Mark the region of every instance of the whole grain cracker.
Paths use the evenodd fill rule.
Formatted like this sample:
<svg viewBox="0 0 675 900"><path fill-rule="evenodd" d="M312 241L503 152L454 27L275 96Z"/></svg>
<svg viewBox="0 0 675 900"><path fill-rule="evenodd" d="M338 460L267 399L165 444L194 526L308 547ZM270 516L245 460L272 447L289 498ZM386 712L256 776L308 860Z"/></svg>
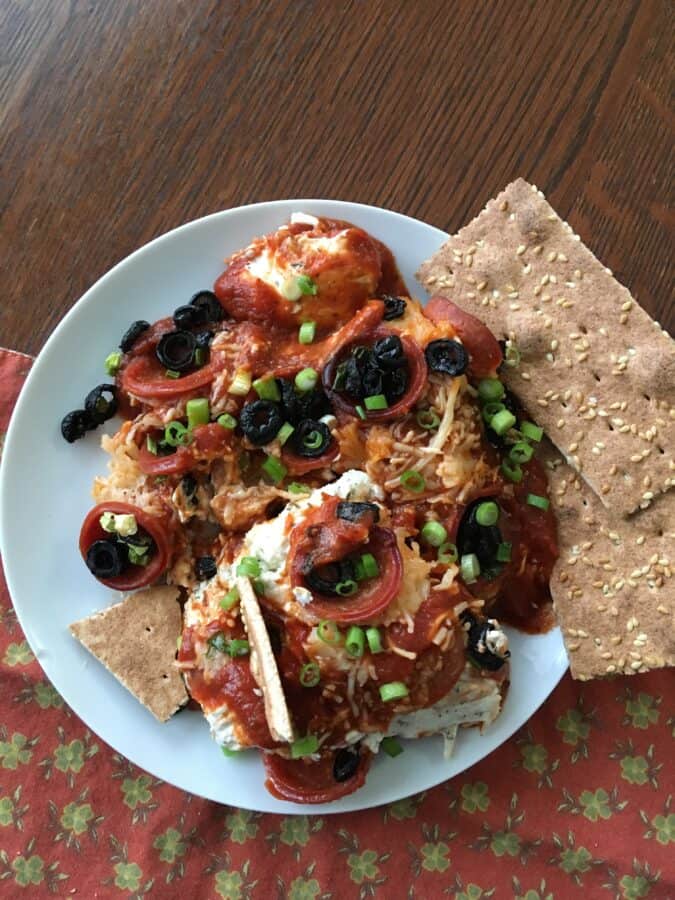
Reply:
<svg viewBox="0 0 675 900"><path fill-rule="evenodd" d="M291 743L294 738L293 728L290 713L283 690L276 661L257 597L248 578L239 577L237 581L242 619L247 632L250 644L250 665L253 676L263 696L266 719L272 738L277 741Z"/></svg>
<svg viewBox="0 0 675 900"><path fill-rule="evenodd" d="M628 519L620 518L608 511L577 473L567 465L554 448L547 441L540 452L548 471L551 500L557 516L560 557L555 566L550 585L557 615L568 652L572 676L581 680L620 673L634 674L675 664L675 490L657 498L648 509L640 510Z"/></svg>
<svg viewBox="0 0 675 900"><path fill-rule="evenodd" d="M522 357L517 369L505 367L504 380L543 428L569 463L580 472L607 507L624 516L649 505L654 496L675 484L675 406L675 343L648 315L553 210L540 191L520 178L511 184L474 219L419 268L418 278L430 292L446 296L482 319L497 336L514 339Z"/></svg>
<svg viewBox="0 0 675 900"><path fill-rule="evenodd" d="M69 626L72 634L160 721L165 721L189 699L182 676L175 665L176 643L182 629L182 616L178 601L178 588L160 585L126 596L122 602L102 610Z"/></svg>

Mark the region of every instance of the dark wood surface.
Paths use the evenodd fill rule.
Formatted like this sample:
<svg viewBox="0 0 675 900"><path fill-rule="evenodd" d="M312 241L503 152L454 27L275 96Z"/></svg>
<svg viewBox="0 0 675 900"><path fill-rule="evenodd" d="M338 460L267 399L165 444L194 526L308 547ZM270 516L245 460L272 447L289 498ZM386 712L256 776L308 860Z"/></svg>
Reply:
<svg viewBox="0 0 675 900"><path fill-rule="evenodd" d="M390 207L452 231L468 221L488 199L519 174L537 184L598 255L665 326L675 330L673 295L673 113L669 98L673 72L674 6L667 0L453 2L449 0L278 0L236 3L199 0L4 0L0 5L0 157L2 168L3 291L0 306L0 343L36 354L63 314L96 279L135 248L176 225L210 212L253 201L296 196L343 198Z"/></svg>

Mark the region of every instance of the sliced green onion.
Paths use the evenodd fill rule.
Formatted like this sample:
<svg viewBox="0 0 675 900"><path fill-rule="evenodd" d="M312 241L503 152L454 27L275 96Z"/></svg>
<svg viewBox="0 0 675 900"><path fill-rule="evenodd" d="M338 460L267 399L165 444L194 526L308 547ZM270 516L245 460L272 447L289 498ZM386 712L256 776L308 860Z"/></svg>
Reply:
<svg viewBox="0 0 675 900"><path fill-rule="evenodd" d="M298 338L299 343L307 345L312 343L314 341L316 330L316 323L312 321L308 321L301 324L299 331Z"/></svg>
<svg viewBox="0 0 675 900"><path fill-rule="evenodd" d="M489 426L493 417L500 412L507 408L500 402L489 402L484 405L481 413L484 420Z"/></svg>
<svg viewBox="0 0 675 900"><path fill-rule="evenodd" d="M236 657L248 655L250 652L250 645L247 639L230 639L227 643L226 653L232 657Z"/></svg>
<svg viewBox="0 0 675 900"><path fill-rule="evenodd" d="M400 484L407 490L414 493L421 493L425 490L426 484L424 477L421 473L415 470L407 470L400 475Z"/></svg>
<svg viewBox="0 0 675 900"><path fill-rule="evenodd" d="M296 374L295 379L295 385L298 390L304 393L313 390L318 381L318 374L314 368L305 368Z"/></svg>
<svg viewBox="0 0 675 900"><path fill-rule="evenodd" d="M319 746L319 739L314 735L308 735L294 741L291 745L291 758L296 759L315 753Z"/></svg>
<svg viewBox="0 0 675 900"><path fill-rule="evenodd" d="M181 373L175 370L167 369L166 369L164 374L168 378L174 379L178 379L181 377Z"/></svg>
<svg viewBox="0 0 675 900"><path fill-rule="evenodd" d="M490 421L490 427L499 435L503 435L516 424L516 418L509 410L505 409L497 413Z"/></svg>
<svg viewBox="0 0 675 900"><path fill-rule="evenodd" d="M347 579L337 583L335 589L339 596L352 596L359 589L356 581L352 579Z"/></svg>
<svg viewBox="0 0 675 900"><path fill-rule="evenodd" d="M148 451L154 455L158 455L158 446L157 442L154 438L147 434L146 441L146 446Z"/></svg>
<svg viewBox="0 0 675 900"><path fill-rule="evenodd" d="M188 424L190 430L199 425L204 425L209 423L210 417L209 401L205 398L196 398L188 401L186 405L186 409Z"/></svg>
<svg viewBox="0 0 675 900"><path fill-rule="evenodd" d="M446 528L438 521L427 521L421 529L421 538L429 545L438 548L447 540L448 533Z"/></svg>
<svg viewBox="0 0 675 900"><path fill-rule="evenodd" d="M384 737L380 746L389 757L394 758L403 753L404 752L403 748L396 738L392 737Z"/></svg>
<svg viewBox="0 0 675 900"><path fill-rule="evenodd" d="M262 578L253 578L251 581L254 591L257 596L265 596L265 586Z"/></svg>
<svg viewBox="0 0 675 900"><path fill-rule="evenodd" d="M440 423L440 418L434 409L427 409L425 410L419 410L416 415L416 421L420 427L426 430L433 430L437 429Z"/></svg>
<svg viewBox="0 0 675 900"><path fill-rule="evenodd" d="M201 367L206 363L207 353L205 349L199 346L194 353L194 362L196 367Z"/></svg>
<svg viewBox="0 0 675 900"><path fill-rule="evenodd" d="M367 628L366 629L365 634L369 649L373 654L383 652L383 648L381 640L381 635L379 629L376 627L372 626Z"/></svg>
<svg viewBox="0 0 675 900"><path fill-rule="evenodd" d="M366 420L366 413L364 409L361 405L355 405L355 410L357 414L362 420Z"/></svg>
<svg viewBox="0 0 675 900"><path fill-rule="evenodd" d="M461 576L465 583L469 584L476 581L480 574L480 565L477 555L472 553L463 555L460 561L460 568Z"/></svg>
<svg viewBox="0 0 675 900"><path fill-rule="evenodd" d="M224 610L229 610L239 601L239 592L237 587L235 586L221 599L219 605Z"/></svg>
<svg viewBox="0 0 675 900"><path fill-rule="evenodd" d="M222 754L226 757L236 757L240 755L241 751L233 750L228 748L224 746L221 746L221 750Z"/></svg>
<svg viewBox="0 0 675 900"><path fill-rule="evenodd" d="M312 430L302 438L302 442L303 446L308 449L318 449L323 442L323 435L317 430Z"/></svg>
<svg viewBox="0 0 675 900"><path fill-rule="evenodd" d="M337 368L336 374L333 383L333 390L340 391L344 386L346 375L346 364L342 363Z"/></svg>
<svg viewBox="0 0 675 900"><path fill-rule="evenodd" d="M304 687L314 687L320 682L320 666L315 662L310 662L303 665L300 670L299 677L300 684Z"/></svg>
<svg viewBox="0 0 675 900"><path fill-rule="evenodd" d="M534 453L534 450L531 445L523 441L519 441L510 448L509 455L509 459L513 462L519 464L524 464L530 461Z"/></svg>
<svg viewBox="0 0 675 900"><path fill-rule="evenodd" d="M540 509L544 511L548 510L550 505L550 501L545 497L536 494L528 493L526 499L527 504Z"/></svg>
<svg viewBox="0 0 675 900"><path fill-rule="evenodd" d="M408 688L403 682L397 681L382 684L379 689L380 696L383 702L388 702L408 696Z"/></svg>
<svg viewBox="0 0 675 900"><path fill-rule="evenodd" d="M236 573L238 576L253 577L258 577L261 573L261 565L259 560L255 557L242 557L237 566Z"/></svg>
<svg viewBox="0 0 675 900"><path fill-rule="evenodd" d="M164 438L165 443L172 447L185 446L191 442L191 436L188 430L181 422L173 421L168 424L165 429Z"/></svg>
<svg viewBox="0 0 675 900"><path fill-rule="evenodd" d="M503 542L499 544L497 549L496 556L497 561L502 562L508 562L511 560L512 552L512 544L509 542Z"/></svg>
<svg viewBox="0 0 675 900"><path fill-rule="evenodd" d="M357 582L361 582L366 578L366 574L361 559L355 560L353 565L354 573L354 577Z"/></svg>
<svg viewBox="0 0 675 900"><path fill-rule="evenodd" d="M278 402L281 398L279 388L274 377L260 378L253 381L252 386L260 399Z"/></svg>
<svg viewBox="0 0 675 900"><path fill-rule="evenodd" d="M451 542L446 542L441 545L438 550L437 557L438 561L445 565L449 565L457 562L458 556L458 551L456 545Z"/></svg>
<svg viewBox="0 0 675 900"><path fill-rule="evenodd" d="M523 473L519 464L510 462L508 459L503 459L500 466L500 470L505 477L509 480L516 483L522 481Z"/></svg>
<svg viewBox="0 0 675 900"><path fill-rule="evenodd" d="M262 465L262 469L274 484L279 484L284 478L288 471L285 465L275 456L268 455L265 461Z"/></svg>
<svg viewBox="0 0 675 900"><path fill-rule="evenodd" d="M366 409L371 411L387 409L388 407L388 403L385 394L378 394L376 395L369 396L364 399L364 404Z"/></svg>
<svg viewBox="0 0 675 900"><path fill-rule="evenodd" d="M342 640L342 635L336 623L330 620L322 620L317 627L317 636L325 643L332 646L340 644Z"/></svg>
<svg viewBox="0 0 675 900"><path fill-rule="evenodd" d="M480 526L488 527L496 524L499 517L499 506L493 501L487 501L479 504L476 510L476 520Z"/></svg>
<svg viewBox="0 0 675 900"><path fill-rule="evenodd" d="M362 565L364 574L366 578L372 578L379 575L379 567L374 555L370 553L366 553L361 556L360 561Z"/></svg>
<svg viewBox="0 0 675 900"><path fill-rule="evenodd" d="M507 366L516 368L520 364L521 358L520 352L514 342L509 339L506 342L506 346L504 356L504 361Z"/></svg>
<svg viewBox="0 0 675 900"><path fill-rule="evenodd" d="M279 444L283 446L294 431L294 427L288 422L284 422L284 423L279 430L276 437L279 442Z"/></svg>
<svg viewBox="0 0 675 900"><path fill-rule="evenodd" d="M232 430L236 428L238 423L236 418L231 415L226 413L222 415L217 418L217 423L227 430Z"/></svg>
<svg viewBox="0 0 675 900"><path fill-rule="evenodd" d="M236 372L233 380L228 390L229 394L237 396L246 396L249 392L251 388L252 380L251 374L248 370L240 368Z"/></svg>
<svg viewBox="0 0 675 900"><path fill-rule="evenodd" d="M144 566L148 564L150 557L147 548L138 548L128 544L127 551L129 563L133 565Z"/></svg>
<svg viewBox="0 0 675 900"><path fill-rule="evenodd" d="M521 423L520 429L523 435L529 440L536 442L541 441L544 433L543 428L540 427L530 422L526 421Z"/></svg>
<svg viewBox="0 0 675 900"><path fill-rule="evenodd" d="M110 376L114 376L119 369L122 359L122 352L118 350L109 354L104 361L105 372Z"/></svg>
<svg viewBox="0 0 675 900"><path fill-rule="evenodd" d="M363 629L358 626L351 626L348 631L345 642L345 649L348 654L353 657L362 657L365 647L365 635Z"/></svg>
<svg viewBox="0 0 675 900"><path fill-rule="evenodd" d="M480 398L485 402L493 402L501 400L505 395L505 390L503 385L500 380L492 378L483 378L478 385L478 393Z"/></svg>
<svg viewBox="0 0 675 900"><path fill-rule="evenodd" d="M291 482L287 487L288 492L295 494L302 494L311 492L311 488L304 484L296 482Z"/></svg>
<svg viewBox="0 0 675 900"><path fill-rule="evenodd" d="M309 276L304 274L297 277L296 282L298 287L303 295L317 295L318 289L316 282Z"/></svg>

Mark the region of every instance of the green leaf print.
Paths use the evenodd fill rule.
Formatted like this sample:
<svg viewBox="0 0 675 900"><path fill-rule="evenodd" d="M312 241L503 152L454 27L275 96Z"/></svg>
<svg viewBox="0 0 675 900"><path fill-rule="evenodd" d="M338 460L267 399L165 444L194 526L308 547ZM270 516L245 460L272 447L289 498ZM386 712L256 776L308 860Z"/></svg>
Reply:
<svg viewBox="0 0 675 900"><path fill-rule="evenodd" d="M348 856L347 861L351 871L350 874L351 880L357 884L361 884L367 879L374 879L378 877L379 873L379 868L376 864L378 857L377 853L372 850L366 850L359 854L353 853Z"/></svg>
<svg viewBox="0 0 675 900"><path fill-rule="evenodd" d="M642 756L626 756L621 761L621 777L630 783L640 785L647 783L649 779L649 765L647 760Z"/></svg>
<svg viewBox="0 0 675 900"><path fill-rule="evenodd" d="M622 893L622 897L626 900L639 900L649 895L651 884L643 875L636 876L626 875L621 878L620 883Z"/></svg>
<svg viewBox="0 0 675 900"><path fill-rule="evenodd" d="M675 842L675 814L671 813L666 816L660 814L655 816L650 822L655 830L655 838L661 844L666 845L670 842Z"/></svg>
<svg viewBox="0 0 675 900"><path fill-rule="evenodd" d="M485 896L490 896L484 893L483 889L475 883L470 883L466 885L465 890L457 892L455 895L455 900L480 900Z"/></svg>
<svg viewBox="0 0 675 900"><path fill-rule="evenodd" d="M85 757L84 753L85 749L83 741L76 739L67 744L61 744L55 748L54 755L54 765L60 771L66 773L71 772L78 774L84 765Z"/></svg>
<svg viewBox="0 0 675 900"><path fill-rule="evenodd" d="M42 859L38 855L33 855L28 858L21 856L16 857L12 863L12 868L15 873L15 882L22 887L40 884L44 878L44 864Z"/></svg>
<svg viewBox="0 0 675 900"><path fill-rule="evenodd" d="M142 870L136 863L118 862L114 867L115 876L114 883L119 889L131 891L139 891L142 875Z"/></svg>
<svg viewBox="0 0 675 900"><path fill-rule="evenodd" d="M226 825L229 832L230 839L235 843L244 844L247 840L255 838L258 831L258 826L254 821L254 814L247 810L235 809L232 813L226 816Z"/></svg>
<svg viewBox="0 0 675 900"><path fill-rule="evenodd" d="M493 834L491 844L491 849L496 856L500 857L506 854L513 857L518 855L520 847L520 836L514 832L499 831Z"/></svg>
<svg viewBox="0 0 675 900"><path fill-rule="evenodd" d="M593 856L585 847L581 846L575 849L570 847L563 850L560 855L560 866L566 874L570 875L576 873L584 873L590 870Z"/></svg>
<svg viewBox="0 0 675 900"><path fill-rule="evenodd" d="M30 762L32 755L31 747L36 743L36 739L29 741L24 734L14 733L9 741L0 741L0 757L2 768L14 770L20 765L24 765Z"/></svg>
<svg viewBox="0 0 675 900"><path fill-rule="evenodd" d="M0 826L6 827L12 824L14 820L14 803L11 797L7 796L0 797Z"/></svg>
<svg viewBox="0 0 675 900"><path fill-rule="evenodd" d="M34 685L33 691L36 702L41 709L46 709L50 707L55 708L62 708L64 703L63 699L53 686L48 682L39 682Z"/></svg>
<svg viewBox="0 0 675 900"><path fill-rule="evenodd" d="M533 744L522 745L520 751L523 758L523 768L532 773L542 774L546 769L548 757L548 752L543 745Z"/></svg>
<svg viewBox="0 0 675 900"><path fill-rule="evenodd" d="M462 805L463 810L470 813L474 813L478 810L484 812L488 809L490 802L488 794L488 788L486 784L482 782L478 782L474 784L466 783L461 787Z"/></svg>
<svg viewBox="0 0 675 900"><path fill-rule="evenodd" d="M215 874L215 889L217 894L224 900L241 900L242 896L242 889L243 880L241 874L237 871L229 871L221 870Z"/></svg>
<svg viewBox="0 0 675 900"><path fill-rule="evenodd" d="M585 741L588 737L590 730L590 723L579 708L569 709L564 715L559 717L556 723L556 728L562 733L564 742L568 744L576 746L580 741Z"/></svg>
<svg viewBox="0 0 675 900"><path fill-rule="evenodd" d="M124 778L121 786L121 790L124 796L124 804L134 811L140 804L148 804L152 799L152 793L148 788L151 783L151 778L147 775L141 775L134 779L130 778Z"/></svg>
<svg viewBox="0 0 675 900"><path fill-rule="evenodd" d="M309 820L307 816L302 815L298 816L292 816L284 818L281 823L280 838L281 842L289 846L299 845L304 847L308 843L310 834L309 824Z"/></svg>
<svg viewBox="0 0 675 900"><path fill-rule="evenodd" d="M187 846L182 834L176 829L169 827L166 831L156 837L152 846L160 851L159 856L160 860L171 864L175 862L177 858L182 857L186 852Z"/></svg>
<svg viewBox="0 0 675 900"><path fill-rule="evenodd" d="M77 835L84 833L87 830L90 820L95 816L89 803L79 805L71 801L64 807L60 818L60 822L63 828Z"/></svg>
<svg viewBox="0 0 675 900"><path fill-rule="evenodd" d="M638 729L645 730L652 724L657 724L659 717L658 704L661 702L648 694L641 692L635 698L628 690L625 705L627 716L625 722Z"/></svg>
<svg viewBox="0 0 675 900"><path fill-rule="evenodd" d="M3 659L4 663L11 667L27 665L32 662L35 658L26 640L19 643L10 643L7 647Z"/></svg>
<svg viewBox="0 0 675 900"><path fill-rule="evenodd" d="M600 818L605 819L609 819L612 814L609 803L609 795L604 789L600 788L593 792L586 790L582 792L579 798L581 804L583 808L583 815L592 822L596 822Z"/></svg>
<svg viewBox="0 0 675 900"><path fill-rule="evenodd" d="M399 821L407 819L412 819L416 818L418 806L420 801L416 796L401 799L389 805L386 812L393 818Z"/></svg>
<svg viewBox="0 0 675 900"><path fill-rule="evenodd" d="M288 896L288 900L316 900L320 892L320 885L316 879L308 879L301 877L296 877L290 885Z"/></svg>
<svg viewBox="0 0 675 900"><path fill-rule="evenodd" d="M438 842L436 843L426 843L421 847L421 851L423 859L421 864L424 869L430 872L443 872L448 869L450 862L447 857L450 848L445 842Z"/></svg>

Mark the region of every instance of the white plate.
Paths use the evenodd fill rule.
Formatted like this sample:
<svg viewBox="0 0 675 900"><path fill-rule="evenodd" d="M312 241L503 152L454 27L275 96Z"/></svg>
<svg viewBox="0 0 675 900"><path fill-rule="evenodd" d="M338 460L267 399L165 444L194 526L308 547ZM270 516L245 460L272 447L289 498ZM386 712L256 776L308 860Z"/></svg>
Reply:
<svg viewBox="0 0 675 900"><path fill-rule="evenodd" d="M80 525L91 504L92 477L104 471L107 460L96 433L71 446L60 437L59 422L65 411L81 406L86 391L104 380L103 361L132 320L142 318L152 321L167 314L201 288L210 288L222 269L223 258L258 235L274 230L296 210L348 220L364 228L392 248L410 292L422 294L413 276L417 268L448 237L442 231L403 215L369 206L328 200L290 200L257 204L214 214L183 226L151 242L118 264L88 291L61 322L36 360L19 399L5 442L0 483L0 537L8 586L21 624L36 657L60 694L92 731L140 767L185 790L220 802L266 812L339 812L365 808L392 801L430 787L456 775L494 750L527 720L552 691L568 666L559 629L536 638L512 632L512 683L502 716L481 735L475 728L461 733L452 760L444 761L440 737L406 743L406 752L395 759L377 758L363 789L335 803L310 807L281 802L266 792L262 762L255 751L236 759L224 758L209 736L208 727L199 712L185 711L162 726L68 633L68 624L118 600L119 596L95 582L82 563L77 547Z"/></svg>

